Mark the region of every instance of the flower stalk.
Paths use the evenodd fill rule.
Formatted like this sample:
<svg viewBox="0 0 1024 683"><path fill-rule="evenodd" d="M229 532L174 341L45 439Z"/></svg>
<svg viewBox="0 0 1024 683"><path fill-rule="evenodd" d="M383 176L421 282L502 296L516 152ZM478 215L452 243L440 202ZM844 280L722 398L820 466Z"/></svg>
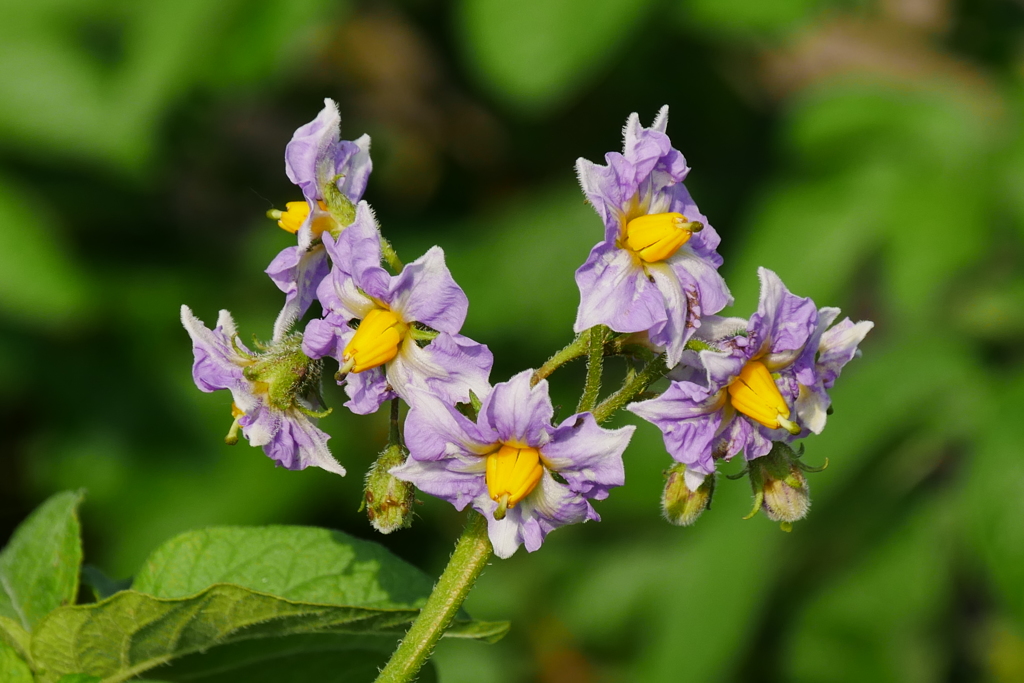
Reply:
<svg viewBox="0 0 1024 683"><path fill-rule="evenodd" d="M645 391L652 384L663 376L667 372L664 353L653 359L641 370L628 380L620 389L600 403L593 411L596 420L599 425L607 420L616 412Z"/></svg>
<svg viewBox="0 0 1024 683"><path fill-rule="evenodd" d="M449 562L420 613L378 677L375 683L402 683L413 680L431 654L435 645L449 626L491 556L492 546L487 534L487 523L484 517L472 510L465 529L457 543Z"/></svg>
<svg viewBox="0 0 1024 683"><path fill-rule="evenodd" d="M588 357L587 374L584 389L577 408L577 412L591 411L596 405L601 386L604 354L604 342L608 328L603 325L598 325L589 329L585 336L588 342Z"/></svg>

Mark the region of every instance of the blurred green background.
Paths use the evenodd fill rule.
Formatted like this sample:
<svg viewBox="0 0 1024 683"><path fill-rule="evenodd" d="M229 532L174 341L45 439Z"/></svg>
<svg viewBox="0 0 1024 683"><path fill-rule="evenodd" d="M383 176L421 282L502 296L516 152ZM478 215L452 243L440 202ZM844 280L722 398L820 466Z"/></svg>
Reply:
<svg viewBox="0 0 1024 683"><path fill-rule="evenodd" d="M0 23L0 516L3 538L46 494L83 486L87 560L118 577L131 576L150 549L178 531L210 524L316 523L375 538L358 508L362 474L386 439L385 417L356 418L339 409L323 422L350 476L279 470L256 449L221 444L231 419L227 394L202 394L191 384L189 339L177 321L181 302L212 324L220 307L232 309L244 333L268 337L281 296L261 270L292 239L262 215L300 197L283 174L283 149L295 127L313 118L327 95L339 101L345 138L371 133L375 168L368 195L389 237L407 261L439 243L472 304L464 332L496 351L495 382L540 362L569 339L578 295L572 275L602 231L575 184L573 162L619 148L621 124L633 110L648 124L662 103L671 105L670 135L694 168L687 185L723 237L724 269L743 317L756 305L756 265L776 269L793 291L877 325L834 393L836 411L824 435L807 440L808 462L831 464L812 478L813 513L786 535L762 516L743 522L751 498L746 481L722 481L712 510L692 529L673 528L659 519L658 500L668 459L655 428L643 424L626 454L628 483L597 507L605 522L558 530L541 551L493 562L467 605L477 618L514 620L513 632L502 643L444 642L436 655L443 683L1024 681L1024 4L1010 0L380 0L1 0ZM462 521L447 504L425 500L414 528L376 539L432 574L440 573ZM573 405L583 367L568 367L553 378L556 403Z"/></svg>

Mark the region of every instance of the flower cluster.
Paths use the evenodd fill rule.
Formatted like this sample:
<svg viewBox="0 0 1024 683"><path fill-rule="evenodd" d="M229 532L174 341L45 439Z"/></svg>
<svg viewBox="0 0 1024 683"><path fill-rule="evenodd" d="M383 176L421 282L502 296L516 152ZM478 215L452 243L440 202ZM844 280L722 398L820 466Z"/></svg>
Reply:
<svg viewBox="0 0 1024 683"><path fill-rule="evenodd" d="M328 99L317 118L297 130L285 151L285 171L304 198L267 214L298 241L282 250L265 271L286 296L269 342L250 352L240 341L229 313L222 311L217 327L210 331L184 306L181 318L194 343L194 381L204 392L227 388L233 396L230 444L239 431L280 465L293 470L313 465L344 475L316 421L326 414L319 394L324 359L333 358L352 413L369 414L391 403L392 429L388 444L367 478L366 503L373 526L385 533L408 526L415 489L443 498L461 510L469 505L485 517L495 553L507 558L522 544L532 553L556 527L600 518L592 505L626 482L622 456L636 427L606 428L600 425L622 406L658 427L676 464L669 470L663 505L670 522L690 524L710 501L717 463L744 453L757 501L772 519L788 523L806 513L806 481L791 441L823 430L830 405L829 390L873 324L846 320L834 325L839 312L791 294L773 272L761 269L762 294L757 312L747 320L717 316L733 300L720 273L719 236L683 185L690 169L667 135L667 106L646 129L633 114L625 124L623 152L606 154L604 166L581 159L576 166L584 193L603 223L603 238L575 274L581 297L575 324L576 339L543 366L491 385L492 354L486 346L460 334L470 306L436 246L404 266L382 233L364 195L371 171L369 137L342 141L337 106ZM556 424L546 378L565 362L587 356L587 382L576 413ZM598 403L604 357L621 355L630 366L623 386ZM651 398L656 382L667 374L668 388ZM400 405L409 405L402 430Z"/></svg>

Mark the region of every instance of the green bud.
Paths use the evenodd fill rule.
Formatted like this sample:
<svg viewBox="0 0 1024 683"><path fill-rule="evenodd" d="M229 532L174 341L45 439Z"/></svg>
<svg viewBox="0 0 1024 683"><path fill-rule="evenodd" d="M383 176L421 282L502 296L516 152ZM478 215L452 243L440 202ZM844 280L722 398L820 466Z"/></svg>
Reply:
<svg viewBox="0 0 1024 683"><path fill-rule="evenodd" d="M364 503L370 523L379 533L388 534L398 529L411 527L412 521L412 509L415 502L415 487L410 483L401 480L388 473L391 468L404 464L408 454L399 444L390 444L380 455L367 474L365 486Z"/></svg>
<svg viewBox="0 0 1024 683"><path fill-rule="evenodd" d="M755 498L754 508L751 517L760 507L771 520L783 523L783 528L788 531L790 524L807 516L810 504L808 484L799 464L797 456L787 444L780 442L775 442L769 455L750 461L750 478Z"/></svg>
<svg viewBox="0 0 1024 683"><path fill-rule="evenodd" d="M688 526L693 524L706 508L710 507L715 481L714 475L706 476L696 491L690 491L685 482L686 465L676 462L666 473L666 482L662 497L662 509L665 519L674 525L683 526Z"/></svg>

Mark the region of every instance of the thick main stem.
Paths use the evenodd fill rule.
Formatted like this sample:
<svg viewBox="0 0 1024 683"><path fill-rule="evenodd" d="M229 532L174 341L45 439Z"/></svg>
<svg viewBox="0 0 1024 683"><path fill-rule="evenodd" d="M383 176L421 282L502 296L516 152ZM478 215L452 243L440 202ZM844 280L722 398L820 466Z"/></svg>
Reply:
<svg viewBox="0 0 1024 683"><path fill-rule="evenodd" d="M588 358L587 373L583 392L577 408L577 413L591 411L596 405L601 386L604 352L604 342L607 328L601 324L589 329L586 334L588 341Z"/></svg>
<svg viewBox="0 0 1024 683"><path fill-rule="evenodd" d="M492 547L488 537L486 518L472 510L468 523L454 550L449 562L420 613L378 677L375 683L403 683L413 680L432 652L434 647L450 624L492 554Z"/></svg>

